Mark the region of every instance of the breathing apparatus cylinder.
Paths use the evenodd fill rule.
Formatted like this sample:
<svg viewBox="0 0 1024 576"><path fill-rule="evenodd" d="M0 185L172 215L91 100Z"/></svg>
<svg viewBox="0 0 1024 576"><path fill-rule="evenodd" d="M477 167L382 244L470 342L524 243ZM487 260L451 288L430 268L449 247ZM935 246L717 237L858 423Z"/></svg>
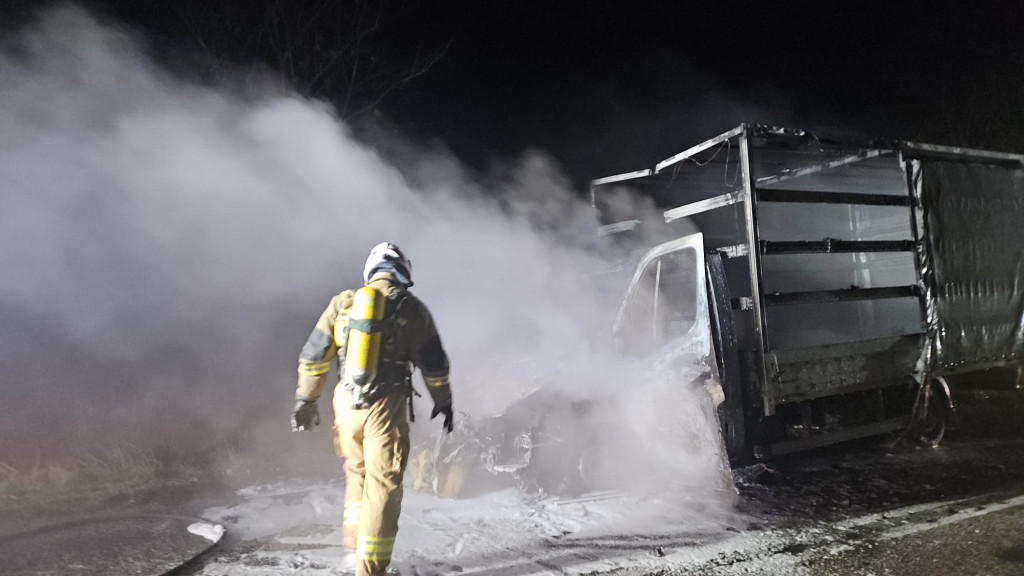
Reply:
<svg viewBox="0 0 1024 576"><path fill-rule="evenodd" d="M356 292L347 323L348 327L347 344L343 380L345 387L352 392L354 409L363 407L367 393L377 374L382 337L381 326L385 308L385 296L372 287L364 286Z"/></svg>

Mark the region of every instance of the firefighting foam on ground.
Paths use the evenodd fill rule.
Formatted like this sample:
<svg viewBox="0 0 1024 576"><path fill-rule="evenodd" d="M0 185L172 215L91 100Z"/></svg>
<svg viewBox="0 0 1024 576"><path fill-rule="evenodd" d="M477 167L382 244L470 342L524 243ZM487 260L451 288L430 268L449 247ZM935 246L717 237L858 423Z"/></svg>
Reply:
<svg viewBox="0 0 1024 576"><path fill-rule="evenodd" d="M301 99L264 78L233 78L211 84L184 80L148 58L145 39L72 6L46 11L34 25L10 35L1 58L0 173L5 189L1 218L4 394L20 400L4 403L3 453L13 462L64 457L125 445L211 452L230 446L236 462L282 463L301 479L304 465L334 458L325 430L296 438L287 430L296 355L323 302L340 289L358 284L365 251L384 238L404 246L416 266L416 293L429 302L451 359L455 409L460 427L495 415L541 388L555 391L566 407L585 400L612 443L587 449L608 476L599 482L607 489L649 488L652 478L684 482L703 494L699 508L727 509L733 493L718 484L705 490L707 478L721 478L722 458L712 420L700 385L681 389L621 357L604 341L625 285L621 276L609 282L608 261L600 257L592 209L572 192L556 166L539 151L501 168L493 183L483 187L442 150L418 150L404 158L401 171L357 139L322 104ZM420 399L414 441L432 443L429 408ZM207 474L221 474L223 464L213 461ZM681 444L673 438L695 436L704 440Z"/></svg>

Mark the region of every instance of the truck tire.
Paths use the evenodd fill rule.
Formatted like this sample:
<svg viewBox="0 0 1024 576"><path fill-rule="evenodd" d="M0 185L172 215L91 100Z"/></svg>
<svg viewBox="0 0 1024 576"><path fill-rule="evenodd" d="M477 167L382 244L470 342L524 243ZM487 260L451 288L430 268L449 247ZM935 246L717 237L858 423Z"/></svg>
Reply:
<svg viewBox="0 0 1024 576"><path fill-rule="evenodd" d="M949 419L949 399L946 392L947 388L944 379L940 377L936 377L929 386L922 414L911 426L912 438L919 444L926 447L938 447L945 435Z"/></svg>

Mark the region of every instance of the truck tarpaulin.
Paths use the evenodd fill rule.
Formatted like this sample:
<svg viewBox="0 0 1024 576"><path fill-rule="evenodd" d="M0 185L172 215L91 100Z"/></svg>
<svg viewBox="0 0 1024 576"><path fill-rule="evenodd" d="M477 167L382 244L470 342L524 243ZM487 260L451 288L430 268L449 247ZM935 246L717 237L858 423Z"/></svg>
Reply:
<svg viewBox="0 0 1024 576"><path fill-rule="evenodd" d="M923 209L923 243L918 252L922 267L922 280L926 298L929 332L933 346L931 368L956 371L987 365L1024 361L1024 203L1024 168L1015 166L923 159L914 162L912 175L915 191Z"/></svg>

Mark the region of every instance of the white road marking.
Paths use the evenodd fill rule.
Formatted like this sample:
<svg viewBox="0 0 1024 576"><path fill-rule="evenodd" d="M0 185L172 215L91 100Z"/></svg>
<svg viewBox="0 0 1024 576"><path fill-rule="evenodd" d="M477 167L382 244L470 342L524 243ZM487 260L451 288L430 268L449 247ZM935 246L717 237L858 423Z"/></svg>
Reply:
<svg viewBox="0 0 1024 576"><path fill-rule="evenodd" d="M991 513L1019 506L1024 505L1024 496L1018 496L1009 499L963 510L937 520L921 523L913 523L896 527L881 534L877 539L886 540L898 538L922 532L938 527L952 524Z"/></svg>

